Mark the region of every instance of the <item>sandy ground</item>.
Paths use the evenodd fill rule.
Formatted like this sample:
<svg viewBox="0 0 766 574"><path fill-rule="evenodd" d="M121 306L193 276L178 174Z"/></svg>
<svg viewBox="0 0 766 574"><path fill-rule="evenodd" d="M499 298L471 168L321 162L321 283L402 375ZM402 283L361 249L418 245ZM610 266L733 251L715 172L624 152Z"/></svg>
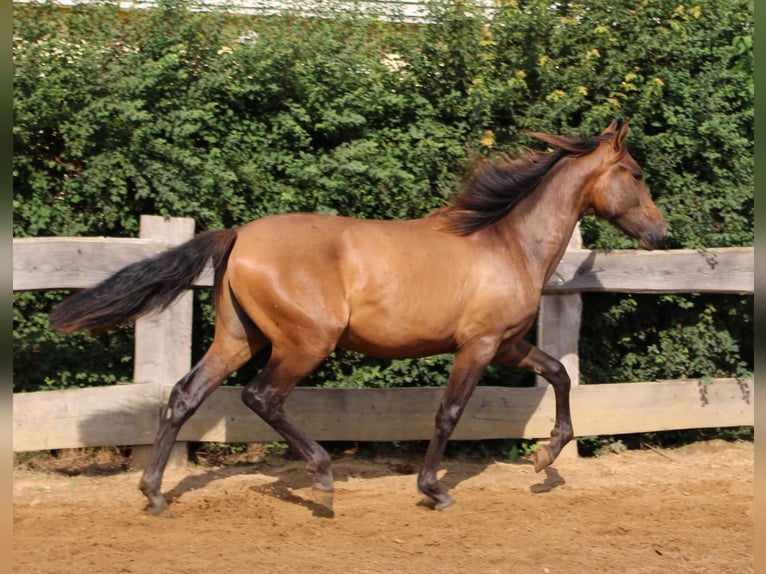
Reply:
<svg viewBox="0 0 766 574"><path fill-rule="evenodd" d="M331 511L317 503L302 463L273 457L255 464L209 468L194 465L166 473L162 490L174 500L168 513L160 518L143 513L144 499L137 489L139 473L127 471L100 477L14 469L13 505L14 509L13 572L18 573L182 573L426 573L683 573L740 574L753 572L754 447L750 442L728 443L716 440L675 449L630 451L593 458L565 457L543 473L535 474L528 460L515 463L455 458L445 461L441 475L458 503L441 513L424 507L414 485L419 459L339 457L334 463L336 490Z"/></svg>

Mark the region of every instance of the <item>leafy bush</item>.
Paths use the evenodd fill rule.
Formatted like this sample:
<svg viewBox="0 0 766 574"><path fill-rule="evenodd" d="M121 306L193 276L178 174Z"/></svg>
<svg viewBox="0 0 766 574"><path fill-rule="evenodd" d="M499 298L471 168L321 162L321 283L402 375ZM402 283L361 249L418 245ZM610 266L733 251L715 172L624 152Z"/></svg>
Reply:
<svg viewBox="0 0 766 574"><path fill-rule="evenodd" d="M631 151L647 170L649 187L670 223L669 247L702 248L753 244L753 2L704 0L690 9L671 1L635 2L504 2L490 15L467 1L429 3L431 24L414 25L372 18L350 11L312 19L288 13L263 19L221 11L190 12L182 0L164 0L153 10L121 10L115 2L61 8L51 4L14 4L14 236L69 235L136 236L141 213L195 217L199 230L235 226L274 212L310 211L376 218L416 218L443 204L476 156L517 152L534 142L523 135L529 130L588 135L599 132L614 117L631 118ZM752 298L696 296L649 297L612 295L585 298L581 365L588 382L738 374L752 369ZM46 314L62 294L22 294L14 297L14 390L106 383L131 377L129 328L98 337L60 337L48 330ZM384 363L339 350L309 383L383 386L444 383L450 358ZM588 218L582 223L585 246L597 248L635 247L635 243L604 223ZM202 292L195 305L194 355L199 358L211 339L209 294ZM486 381L530 384L530 378L495 368ZM250 375L257 365L244 369L234 381Z"/></svg>

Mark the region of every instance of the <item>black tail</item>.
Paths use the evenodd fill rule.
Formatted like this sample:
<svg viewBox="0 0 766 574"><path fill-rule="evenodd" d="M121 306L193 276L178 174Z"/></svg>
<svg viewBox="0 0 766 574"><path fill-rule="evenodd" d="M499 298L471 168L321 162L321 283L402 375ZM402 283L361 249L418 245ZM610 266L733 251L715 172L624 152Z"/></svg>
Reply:
<svg viewBox="0 0 766 574"><path fill-rule="evenodd" d="M225 266L236 238L236 229L226 229L205 232L178 246L153 257L128 265L93 287L79 292L66 299L51 313L50 318L53 328L66 333L78 330L102 331L113 326L132 321L143 315L166 308L191 285L201 273L212 256L217 282Z"/></svg>

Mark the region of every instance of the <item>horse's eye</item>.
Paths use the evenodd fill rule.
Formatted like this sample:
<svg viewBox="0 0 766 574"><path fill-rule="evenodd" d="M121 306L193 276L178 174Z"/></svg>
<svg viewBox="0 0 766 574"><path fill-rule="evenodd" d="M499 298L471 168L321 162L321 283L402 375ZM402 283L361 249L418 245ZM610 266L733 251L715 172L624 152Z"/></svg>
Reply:
<svg viewBox="0 0 766 574"><path fill-rule="evenodd" d="M643 174L640 172L635 172L633 175L634 179L637 181L641 181L643 178Z"/></svg>

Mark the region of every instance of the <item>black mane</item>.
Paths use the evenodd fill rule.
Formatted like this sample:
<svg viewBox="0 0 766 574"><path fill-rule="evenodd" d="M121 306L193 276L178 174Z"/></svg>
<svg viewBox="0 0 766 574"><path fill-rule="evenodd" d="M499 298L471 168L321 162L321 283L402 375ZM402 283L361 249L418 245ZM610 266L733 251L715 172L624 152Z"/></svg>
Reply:
<svg viewBox="0 0 766 574"><path fill-rule="evenodd" d="M458 235L469 235L507 216L520 200L532 193L538 186L542 179L559 160L566 156L578 157L592 152L607 136L599 136L587 139L566 138L544 134L530 134L558 147L554 150L546 152L533 151L518 159L499 162L485 162L477 168L464 191L453 199L451 205L441 210L446 229Z"/></svg>

